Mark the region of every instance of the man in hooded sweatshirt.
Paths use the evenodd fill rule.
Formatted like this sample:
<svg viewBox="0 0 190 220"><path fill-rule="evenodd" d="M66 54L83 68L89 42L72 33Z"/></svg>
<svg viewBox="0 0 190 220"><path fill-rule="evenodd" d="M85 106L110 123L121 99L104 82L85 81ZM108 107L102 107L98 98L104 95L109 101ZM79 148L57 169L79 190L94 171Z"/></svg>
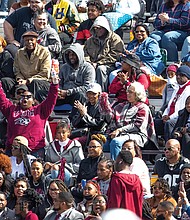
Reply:
<svg viewBox="0 0 190 220"><path fill-rule="evenodd" d="M129 168L133 161L133 157L130 151L120 151L120 152L116 159L115 164L115 168L116 172L112 175L111 181L109 185L108 194L108 203L107 205L108 209L111 208L124 208L129 210L133 212L141 218L142 218L142 212L143 192L143 188L141 182L139 178L136 174L132 174Z"/></svg>
<svg viewBox="0 0 190 220"><path fill-rule="evenodd" d="M85 43L84 49L85 57L86 61L90 62L95 68L96 70L96 81L101 85L102 89L102 91L107 91L108 89L108 79L109 73L115 69L115 63L119 57L120 53L124 52L124 44L120 37L115 33L111 30L110 25L107 19L103 16L98 16L94 22L90 30L92 35Z"/></svg>
<svg viewBox="0 0 190 220"><path fill-rule="evenodd" d="M74 43L76 44L71 44L69 48L65 51L64 56L65 63L60 70L59 76L60 78L60 83L58 96L57 105L68 104L74 105L74 101L77 100L81 102L82 104L86 101L85 95L88 87L90 83L94 83L95 79L95 70L93 66L89 63L85 61L84 56L83 47L78 43Z"/></svg>

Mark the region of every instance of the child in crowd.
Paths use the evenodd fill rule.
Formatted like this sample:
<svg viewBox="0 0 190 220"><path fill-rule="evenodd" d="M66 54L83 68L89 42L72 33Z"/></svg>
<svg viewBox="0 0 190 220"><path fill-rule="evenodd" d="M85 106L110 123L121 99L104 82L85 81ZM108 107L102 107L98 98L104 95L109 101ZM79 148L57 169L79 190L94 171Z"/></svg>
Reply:
<svg viewBox="0 0 190 220"><path fill-rule="evenodd" d="M177 89L178 89L178 85L176 79L176 73L179 66L177 65L179 64L173 64L169 65L166 71L167 75L167 80L168 80L164 90L163 92L162 99L163 103L161 109L159 110L163 113L164 111L167 107L169 101L171 97L173 92Z"/></svg>
<svg viewBox="0 0 190 220"><path fill-rule="evenodd" d="M65 185L69 186L72 175L77 175L79 170L79 165L81 160L85 158L83 153L81 144L76 140L73 140L69 139L70 133L70 125L66 122L63 121L58 124L56 128L56 139L52 142L46 148L45 160L47 161L45 165L45 169L47 170L47 169L51 170L51 176L53 179L57 178L64 179Z"/></svg>

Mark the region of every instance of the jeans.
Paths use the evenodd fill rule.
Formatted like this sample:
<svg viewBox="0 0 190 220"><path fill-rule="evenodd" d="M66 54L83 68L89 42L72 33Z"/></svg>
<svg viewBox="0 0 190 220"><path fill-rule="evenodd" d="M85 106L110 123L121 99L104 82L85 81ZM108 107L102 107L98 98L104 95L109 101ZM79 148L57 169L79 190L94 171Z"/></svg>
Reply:
<svg viewBox="0 0 190 220"><path fill-rule="evenodd" d="M181 50L183 43L185 39L188 35L187 33L179 30L175 31L170 31L165 33L164 31L155 31L149 36L156 40L159 44L160 48L163 48L167 50L167 60L171 62L175 62L178 61L178 50Z"/></svg>
<svg viewBox="0 0 190 220"><path fill-rule="evenodd" d="M143 147L144 145L148 140L141 137L141 135L137 134L130 134L132 133L124 135L111 139L108 138L106 143L105 143L103 147L103 151L107 151L108 152L110 151L112 161L113 160L115 160L122 148L123 143L127 140L136 140L138 146Z"/></svg>
<svg viewBox="0 0 190 220"><path fill-rule="evenodd" d="M4 12L8 11L8 0L1 0L1 4L0 11L6 11Z"/></svg>
<svg viewBox="0 0 190 220"><path fill-rule="evenodd" d="M187 55L190 51L190 36L186 38L183 44L183 46L181 52L181 59Z"/></svg>
<svg viewBox="0 0 190 220"><path fill-rule="evenodd" d="M72 176L72 175L65 167L64 172L64 183L65 183L68 188L70 184L70 180ZM52 179L56 179L57 178L59 174L59 170L51 170L51 177Z"/></svg>

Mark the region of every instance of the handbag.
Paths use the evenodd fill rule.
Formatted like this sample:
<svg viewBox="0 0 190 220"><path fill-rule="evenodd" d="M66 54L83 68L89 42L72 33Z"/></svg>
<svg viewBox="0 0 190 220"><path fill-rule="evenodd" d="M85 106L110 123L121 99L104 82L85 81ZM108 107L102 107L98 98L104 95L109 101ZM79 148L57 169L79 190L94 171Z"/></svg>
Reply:
<svg viewBox="0 0 190 220"><path fill-rule="evenodd" d="M150 76L150 80L151 82L149 87L148 90L150 96L162 96L163 91L167 83L167 80L165 79L161 76L158 76L153 74L151 75Z"/></svg>

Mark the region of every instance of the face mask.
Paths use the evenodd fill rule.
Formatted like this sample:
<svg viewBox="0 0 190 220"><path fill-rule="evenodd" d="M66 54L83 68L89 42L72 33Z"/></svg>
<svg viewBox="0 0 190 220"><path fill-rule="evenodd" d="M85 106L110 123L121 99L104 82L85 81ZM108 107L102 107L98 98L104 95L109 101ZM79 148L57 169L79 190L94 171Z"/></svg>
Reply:
<svg viewBox="0 0 190 220"><path fill-rule="evenodd" d="M92 200L94 196L92 195L87 195L83 197L88 201L88 200Z"/></svg>
<svg viewBox="0 0 190 220"><path fill-rule="evenodd" d="M165 218L163 214L162 214L158 216L157 216L156 220L165 220Z"/></svg>

